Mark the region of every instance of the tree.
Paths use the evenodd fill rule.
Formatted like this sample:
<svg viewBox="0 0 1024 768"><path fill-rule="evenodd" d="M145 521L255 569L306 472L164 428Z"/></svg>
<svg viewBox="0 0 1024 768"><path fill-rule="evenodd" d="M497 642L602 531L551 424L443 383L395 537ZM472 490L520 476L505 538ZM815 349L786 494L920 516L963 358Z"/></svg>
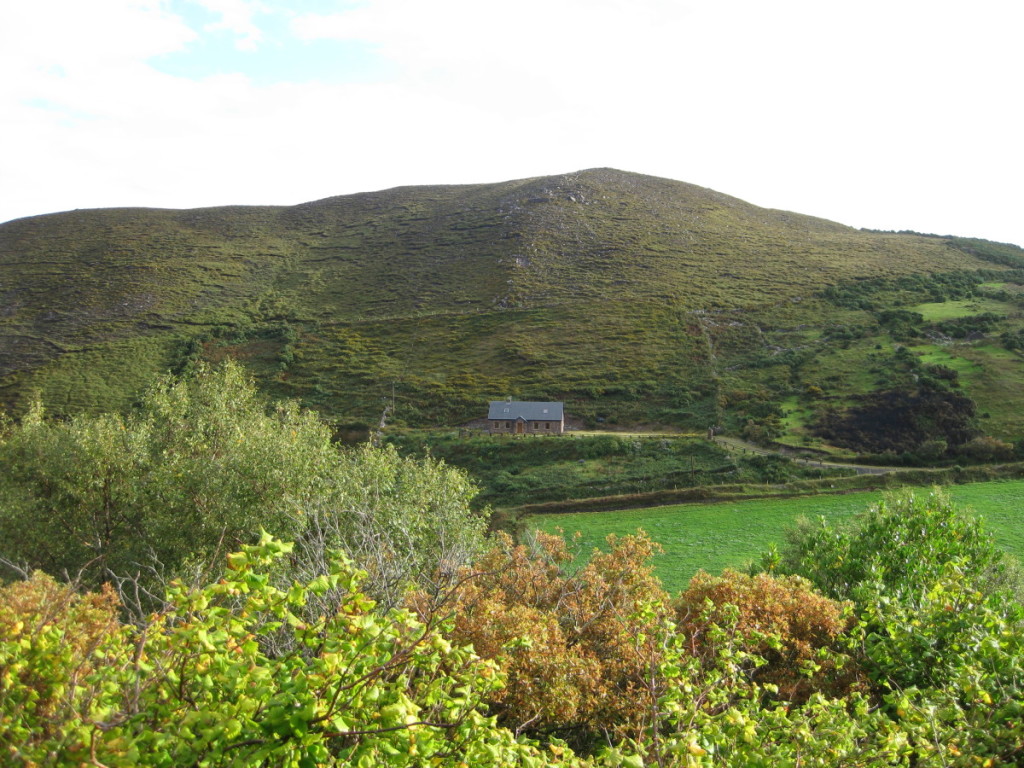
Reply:
<svg viewBox="0 0 1024 768"><path fill-rule="evenodd" d="M166 580L188 568L200 573L220 562L218 555L252 541L259 529L300 542L291 561L294 575L316 576L325 572L327 550L342 547L371 573L368 589L391 606L406 587L467 564L483 543L484 518L469 507L476 490L463 473L431 459L404 459L392 448L341 449L331 444L329 428L314 413L301 411L293 401L267 405L238 364L229 361L217 368L201 367L184 379L165 379L147 393L134 413L81 416L66 422L47 421L38 403L20 423L0 431L0 542L0 558L11 566L69 575L95 586L112 577L124 584L123 597L142 609L153 602L128 596L137 589L158 599Z"/></svg>
<svg viewBox="0 0 1024 768"><path fill-rule="evenodd" d="M66 422L45 421L40 403L0 443L0 463L8 469L0 480L0 553L8 561L23 562L52 574L82 574L90 584L99 584L109 572L125 574L156 564L173 572L191 558L206 562L213 554L250 540L261 525L279 535L298 533L291 511L322 493L337 460L327 429L313 414L300 412L293 404L282 404L268 410L239 366L230 362L217 368L202 368L185 380L166 379L147 393L137 411L126 415L80 416Z"/></svg>
<svg viewBox="0 0 1024 768"><path fill-rule="evenodd" d="M328 551L342 548L369 573L365 588L384 607L398 606L408 589L418 586L436 596L449 586L458 569L469 564L483 549L487 518L470 506L478 490L463 471L428 457L419 459L400 456L394 446L375 447L369 444L340 453L327 494L301 510L302 526L291 561L296 575L311 576L325 572Z"/></svg>

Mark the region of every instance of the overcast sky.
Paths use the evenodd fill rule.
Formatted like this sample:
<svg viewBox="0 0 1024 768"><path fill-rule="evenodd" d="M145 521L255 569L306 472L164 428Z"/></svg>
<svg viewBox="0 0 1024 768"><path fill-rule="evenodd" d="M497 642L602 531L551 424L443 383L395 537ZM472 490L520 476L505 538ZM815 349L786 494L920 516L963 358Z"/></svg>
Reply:
<svg viewBox="0 0 1024 768"><path fill-rule="evenodd" d="M289 204L400 185L493 182L607 166L695 183L761 205L820 216L858 227L960 234L1024 245L1023 2L1016 0L513 0L6 0L0 4L0 221L59 210L116 206L194 207L227 204Z"/></svg>

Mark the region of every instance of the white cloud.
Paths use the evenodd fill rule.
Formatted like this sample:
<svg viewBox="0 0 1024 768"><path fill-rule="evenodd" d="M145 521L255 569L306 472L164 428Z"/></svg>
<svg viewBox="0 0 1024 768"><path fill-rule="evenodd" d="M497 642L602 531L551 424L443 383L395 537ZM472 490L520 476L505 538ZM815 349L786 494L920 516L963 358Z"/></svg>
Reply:
<svg viewBox="0 0 1024 768"><path fill-rule="evenodd" d="M692 14L684 4L656 2L627 3L616 0L562 0L522 0L514 4L487 3L474 0L448 0L426 3L415 0L377 0L338 14L300 16L291 23L297 35L306 39L331 39L369 43L383 56L402 66L406 77L416 84L454 93L474 89L465 96L484 101L527 97L527 107L547 98L562 103L581 103L627 86L639 88L652 81L685 50L673 32Z"/></svg>
<svg viewBox="0 0 1024 768"><path fill-rule="evenodd" d="M685 2L670 0L522 0L514 5L467 0L368 0L335 15L295 15L294 6L245 0L189 0L215 15L217 31L191 27L159 0L47 0L0 7L0 92L6 152L0 157L0 219L65 208L128 205L194 206L235 203L287 203L402 184L495 181L607 165L699 183L759 204L815 214L860 226L948 231L1024 242L1019 181L1024 172L1017 111L1018 4L1005 0L978 0L974 3L863 0L854 7L809 0ZM259 56L262 24L272 15L292 18L297 45L355 44L390 62L389 80L361 85L286 83L263 87L244 73L197 79L164 75L150 64L160 54L193 55L203 37L224 29Z"/></svg>
<svg viewBox="0 0 1024 768"><path fill-rule="evenodd" d="M269 12L269 7L263 3L252 0L188 0L219 16L219 20L205 27L209 31L218 31L225 30L237 36L236 47L242 50L255 50L264 39L263 32L255 21L256 15Z"/></svg>
<svg viewBox="0 0 1024 768"><path fill-rule="evenodd" d="M197 35L180 20L165 11L158 0L98 0L91 2L76 0L34 0L34 2L0 3L0 60L5 72L5 81L10 82L12 71L19 74L51 68L66 72L80 67L110 69L127 62L133 62L180 49Z"/></svg>

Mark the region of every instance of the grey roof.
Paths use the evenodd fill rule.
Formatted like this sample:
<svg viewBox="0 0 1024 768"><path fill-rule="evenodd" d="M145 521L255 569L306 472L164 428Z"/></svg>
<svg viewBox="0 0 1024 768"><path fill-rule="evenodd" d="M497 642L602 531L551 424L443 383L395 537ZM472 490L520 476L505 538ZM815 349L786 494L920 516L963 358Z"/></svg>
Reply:
<svg viewBox="0 0 1024 768"><path fill-rule="evenodd" d="M563 402L510 401L489 401L488 420L512 420L521 418L526 421L560 421L563 417Z"/></svg>

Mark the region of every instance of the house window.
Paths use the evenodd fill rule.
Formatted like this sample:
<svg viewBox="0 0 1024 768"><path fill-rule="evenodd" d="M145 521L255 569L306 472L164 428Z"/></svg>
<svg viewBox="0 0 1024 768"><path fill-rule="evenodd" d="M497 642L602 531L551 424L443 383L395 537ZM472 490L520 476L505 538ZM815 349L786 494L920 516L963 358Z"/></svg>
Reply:
<svg viewBox="0 0 1024 768"><path fill-rule="evenodd" d="M497 421L494 421L493 424L493 429L498 429L500 425L501 424Z"/></svg>
<svg viewBox="0 0 1024 768"><path fill-rule="evenodd" d="M545 422L545 429L546 429L550 430L551 424L550 422Z"/></svg>
<svg viewBox="0 0 1024 768"><path fill-rule="evenodd" d="M536 431L539 427L538 423L534 422L532 426L532 427Z"/></svg>
<svg viewBox="0 0 1024 768"><path fill-rule="evenodd" d="M507 429L511 429L511 423L510 421L506 421L505 424L505 428Z"/></svg>

